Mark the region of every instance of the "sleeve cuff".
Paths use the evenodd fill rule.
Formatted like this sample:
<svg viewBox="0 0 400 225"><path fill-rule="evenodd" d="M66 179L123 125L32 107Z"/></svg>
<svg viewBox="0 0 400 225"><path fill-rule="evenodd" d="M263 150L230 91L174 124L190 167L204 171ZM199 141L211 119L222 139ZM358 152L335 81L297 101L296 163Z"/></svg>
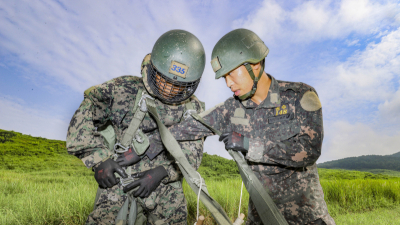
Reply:
<svg viewBox="0 0 400 225"><path fill-rule="evenodd" d="M92 154L81 159L85 166L90 169L92 167L105 159L109 158L112 155L109 150L103 149L97 149L92 152Z"/></svg>
<svg viewBox="0 0 400 225"><path fill-rule="evenodd" d="M256 162L262 162L263 160L264 154L266 150L267 145L265 144L263 140L249 138L248 141L248 152L246 158L251 161Z"/></svg>

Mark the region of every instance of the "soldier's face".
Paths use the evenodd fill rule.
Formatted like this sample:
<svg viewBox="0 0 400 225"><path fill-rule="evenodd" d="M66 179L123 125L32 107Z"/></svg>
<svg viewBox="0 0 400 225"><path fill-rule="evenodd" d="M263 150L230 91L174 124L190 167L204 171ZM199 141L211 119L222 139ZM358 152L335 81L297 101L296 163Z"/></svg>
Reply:
<svg viewBox="0 0 400 225"><path fill-rule="evenodd" d="M245 66L242 65L224 76L226 83L227 87L231 89L235 96L240 96L245 94L251 91L253 85L253 81L250 76Z"/></svg>
<svg viewBox="0 0 400 225"><path fill-rule="evenodd" d="M156 74L156 85L159 87L160 91L164 98L169 99L173 98L175 96L184 90L184 88L182 87L177 86L168 82L160 76L161 75Z"/></svg>

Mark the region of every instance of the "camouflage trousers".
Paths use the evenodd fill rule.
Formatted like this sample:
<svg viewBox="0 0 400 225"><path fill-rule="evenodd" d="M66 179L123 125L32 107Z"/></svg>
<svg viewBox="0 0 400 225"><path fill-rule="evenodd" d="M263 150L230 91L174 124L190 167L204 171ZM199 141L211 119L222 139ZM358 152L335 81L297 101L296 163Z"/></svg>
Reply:
<svg viewBox="0 0 400 225"><path fill-rule="evenodd" d="M250 197L249 201L248 216L246 223L246 225L261 225L263 224L257 212L254 204ZM327 223L322 219L320 218L316 220L308 223L306 224L308 225L327 225ZM293 223L288 223L291 224Z"/></svg>
<svg viewBox="0 0 400 225"><path fill-rule="evenodd" d="M260 181L264 188L268 188L271 197L287 221L291 225L301 225L305 224L310 225L336 225L333 219L329 214L323 195L322 188L320 189L319 179L314 177L312 172L313 171L301 168L280 170L280 173L270 174L266 172L268 165L251 163L250 166L256 176ZM245 225L259 225L263 224L254 204L250 197L248 208L248 217ZM310 189L314 192L301 192L304 190L308 190Z"/></svg>
<svg viewBox="0 0 400 225"><path fill-rule="evenodd" d="M149 197L145 198L137 198L137 201L141 206L148 219L147 224L161 225L162 224L173 224L180 225L187 224L187 206L182 187L180 183L174 182L174 183L166 185L162 183L158 186L156 190L151 193ZM128 197L126 193L124 193L120 185L120 183L112 188L106 189L102 189L97 201L95 203L95 208L89 215L86 224L90 225L99 224L115 224L118 213L125 201Z"/></svg>

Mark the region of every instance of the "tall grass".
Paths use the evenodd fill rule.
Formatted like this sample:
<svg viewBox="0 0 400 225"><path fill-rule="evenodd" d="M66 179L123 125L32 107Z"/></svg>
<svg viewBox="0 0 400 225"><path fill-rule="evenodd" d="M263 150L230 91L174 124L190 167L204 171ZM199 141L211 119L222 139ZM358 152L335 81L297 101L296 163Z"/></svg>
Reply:
<svg viewBox="0 0 400 225"><path fill-rule="evenodd" d="M83 224L92 209L98 183L93 179L93 174L90 170L74 171L67 170L20 173L8 170L0 170L0 224ZM369 179L339 180L321 180L330 214L335 218L344 218L343 215L359 215L373 209L385 208L389 210L394 207L398 210L400 199L400 179L378 180ZM205 178L209 192L220 204L225 210L232 221L237 218L241 183L241 178L221 179ZM188 224L193 224L196 216L196 195L184 181L183 185L188 204L189 218ZM200 214L206 216L206 224L216 224L209 212L200 203ZM247 217L248 193L244 188L241 210ZM371 217L363 224L380 224Z"/></svg>
<svg viewBox="0 0 400 225"><path fill-rule="evenodd" d="M235 221L238 216L239 205L240 199L241 185L242 181L240 177L235 178L237 179L227 179L222 181L211 179L205 179L208 190L210 194L223 208L228 215L232 222ZM188 184L184 181L183 186L184 192L187 200L189 213L188 218L188 224L192 224L196 221L197 207L197 194L193 192ZM248 207L249 195L245 187L243 185L243 192L241 206L241 213L244 213L247 219L247 211ZM206 217L205 224L216 224L212 217L211 213L207 210L201 202L200 205L200 214Z"/></svg>
<svg viewBox="0 0 400 225"><path fill-rule="evenodd" d="M2 190L0 194L0 224L83 224L92 209L97 186L96 181L90 176L78 175L74 174L70 175L66 172L19 173L8 171L0 171L0 190Z"/></svg>
<svg viewBox="0 0 400 225"><path fill-rule="evenodd" d="M326 202L327 202L330 214L334 216L341 214L360 212L369 211L377 208L394 207L400 205L400 180L396 179L390 180L365 180L358 179L354 180L321 180L321 184L323 188Z"/></svg>

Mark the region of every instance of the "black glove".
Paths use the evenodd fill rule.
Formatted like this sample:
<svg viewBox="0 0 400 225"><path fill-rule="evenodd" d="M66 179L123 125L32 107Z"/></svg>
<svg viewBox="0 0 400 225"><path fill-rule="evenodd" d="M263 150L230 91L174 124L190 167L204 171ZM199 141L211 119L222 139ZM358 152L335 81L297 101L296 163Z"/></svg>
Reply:
<svg viewBox="0 0 400 225"><path fill-rule="evenodd" d="M148 197L151 193L153 191L158 187L162 179L168 175L167 172L163 166L159 166L159 167L143 172L132 174L133 179L134 178L141 178L124 187L123 190L125 193L133 189L138 186L140 186L138 190L133 193L134 197Z"/></svg>
<svg viewBox="0 0 400 225"><path fill-rule="evenodd" d="M246 137L238 133L234 132L227 132L229 133L224 133L220 135L219 141L223 141L225 143L225 147L227 150L231 149L235 151L239 151L245 154L248 152L249 146L249 139Z"/></svg>
<svg viewBox="0 0 400 225"><path fill-rule="evenodd" d="M122 154L120 154L116 160L116 161L120 166L124 167L133 165L140 161L141 159L132 148L129 148L128 151L127 151Z"/></svg>
<svg viewBox="0 0 400 225"><path fill-rule="evenodd" d="M119 182L119 181L120 180L115 177L114 172L117 172L121 177L125 178L129 177L127 175L120 165L110 158L109 157L106 161L102 162L97 166L94 169L95 174L95 178L98 183L100 188L110 188L112 187Z"/></svg>

